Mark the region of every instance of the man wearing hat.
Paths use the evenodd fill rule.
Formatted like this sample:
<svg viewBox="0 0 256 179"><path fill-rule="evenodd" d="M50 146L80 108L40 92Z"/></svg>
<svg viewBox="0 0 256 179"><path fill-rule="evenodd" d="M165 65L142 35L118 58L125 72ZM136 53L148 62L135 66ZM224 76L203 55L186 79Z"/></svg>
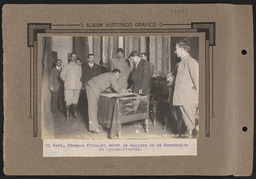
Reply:
<svg viewBox="0 0 256 179"><path fill-rule="evenodd" d="M172 104L179 107L181 112L182 112L182 117L184 121L187 128L187 134L186 132L187 137L191 137L193 131L195 127L195 120L196 110L198 106L199 83L199 79L198 62L190 56L189 51L190 53L190 46L189 42L185 39L180 41L176 44L176 48L175 53L178 55L176 56L181 58L181 60L177 66L177 74L175 80L173 96ZM166 80L172 81L173 76Z"/></svg>

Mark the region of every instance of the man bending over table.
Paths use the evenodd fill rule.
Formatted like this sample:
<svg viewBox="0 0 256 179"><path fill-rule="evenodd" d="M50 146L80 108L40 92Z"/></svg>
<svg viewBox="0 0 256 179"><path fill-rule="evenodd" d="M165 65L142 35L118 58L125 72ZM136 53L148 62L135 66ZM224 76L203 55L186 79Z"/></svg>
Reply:
<svg viewBox="0 0 256 179"><path fill-rule="evenodd" d="M114 89L114 92L119 93L122 91L119 89L117 81L119 80L121 71L118 69L114 69L112 72L104 73L93 78L88 81L85 86L87 96L88 100L88 105L89 125L89 130L90 132L98 134L102 132L99 130L98 115L98 103L100 94L106 91L112 92L110 91Z"/></svg>

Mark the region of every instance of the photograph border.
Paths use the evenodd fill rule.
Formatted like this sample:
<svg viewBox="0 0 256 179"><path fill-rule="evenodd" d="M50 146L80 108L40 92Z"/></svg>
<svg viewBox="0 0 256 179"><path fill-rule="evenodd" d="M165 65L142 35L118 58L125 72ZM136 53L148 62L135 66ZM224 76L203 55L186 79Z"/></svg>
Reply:
<svg viewBox="0 0 256 179"><path fill-rule="evenodd" d="M191 24L167 24L159 23L159 26L165 28L136 28L102 29L85 29L84 24L62 24L40 23L27 23L27 46L30 50L30 113L28 118L33 120L33 136L36 137L38 136L38 68L38 42L37 35L43 33L55 33L59 34L64 33L76 33L80 34L87 33L98 33L102 34L119 33L125 34L126 33L134 33L138 34L145 33L182 33L201 32L205 33L205 136L210 138L210 120L214 118L214 95L213 91L214 87L213 78L214 74L213 63L214 56L213 55L213 50L216 43L215 37L216 27L216 22L191 22ZM184 26L181 28L177 28L177 26Z"/></svg>

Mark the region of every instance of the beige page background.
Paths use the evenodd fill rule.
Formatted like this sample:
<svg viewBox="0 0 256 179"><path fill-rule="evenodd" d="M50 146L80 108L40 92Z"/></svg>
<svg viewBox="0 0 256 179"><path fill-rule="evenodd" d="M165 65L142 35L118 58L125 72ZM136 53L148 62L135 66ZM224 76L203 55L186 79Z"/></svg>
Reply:
<svg viewBox="0 0 256 179"><path fill-rule="evenodd" d="M4 5L3 10L3 37L4 59L4 166L4 174L11 175L250 175L252 171L253 151L253 32L252 6L226 5L222 4L214 5L168 5L163 5ZM29 96L30 80L30 50L27 46L27 23L79 24L89 22L150 22L174 24L197 22L216 22L216 45L214 49L214 102L215 118L211 119L210 132L210 137L205 137L204 131L200 130L200 136L198 140L197 156L153 157L121 157L85 158L81 157L73 158L42 158L43 142L40 137L33 137L33 125L32 120L28 118L30 109L30 101ZM188 14L176 14L172 12L176 9L186 9ZM248 51L247 55L242 55L243 48ZM243 126L248 128L247 133L242 130ZM205 97L200 95L200 100Z"/></svg>

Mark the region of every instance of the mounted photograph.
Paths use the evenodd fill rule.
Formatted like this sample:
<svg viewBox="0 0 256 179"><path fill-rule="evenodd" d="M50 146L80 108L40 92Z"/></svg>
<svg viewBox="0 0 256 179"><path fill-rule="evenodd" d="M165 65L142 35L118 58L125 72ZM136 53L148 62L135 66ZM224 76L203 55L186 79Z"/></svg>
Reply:
<svg viewBox="0 0 256 179"><path fill-rule="evenodd" d="M199 137L199 125L201 127L201 122L199 118L199 64L205 61L205 36L200 33L177 33L158 34L143 36L134 35L130 36L121 35L101 36L97 35L89 36L85 34L80 36L60 35L40 35L39 56L42 75L38 74L42 79L41 89L41 139L48 139L195 139Z"/></svg>

